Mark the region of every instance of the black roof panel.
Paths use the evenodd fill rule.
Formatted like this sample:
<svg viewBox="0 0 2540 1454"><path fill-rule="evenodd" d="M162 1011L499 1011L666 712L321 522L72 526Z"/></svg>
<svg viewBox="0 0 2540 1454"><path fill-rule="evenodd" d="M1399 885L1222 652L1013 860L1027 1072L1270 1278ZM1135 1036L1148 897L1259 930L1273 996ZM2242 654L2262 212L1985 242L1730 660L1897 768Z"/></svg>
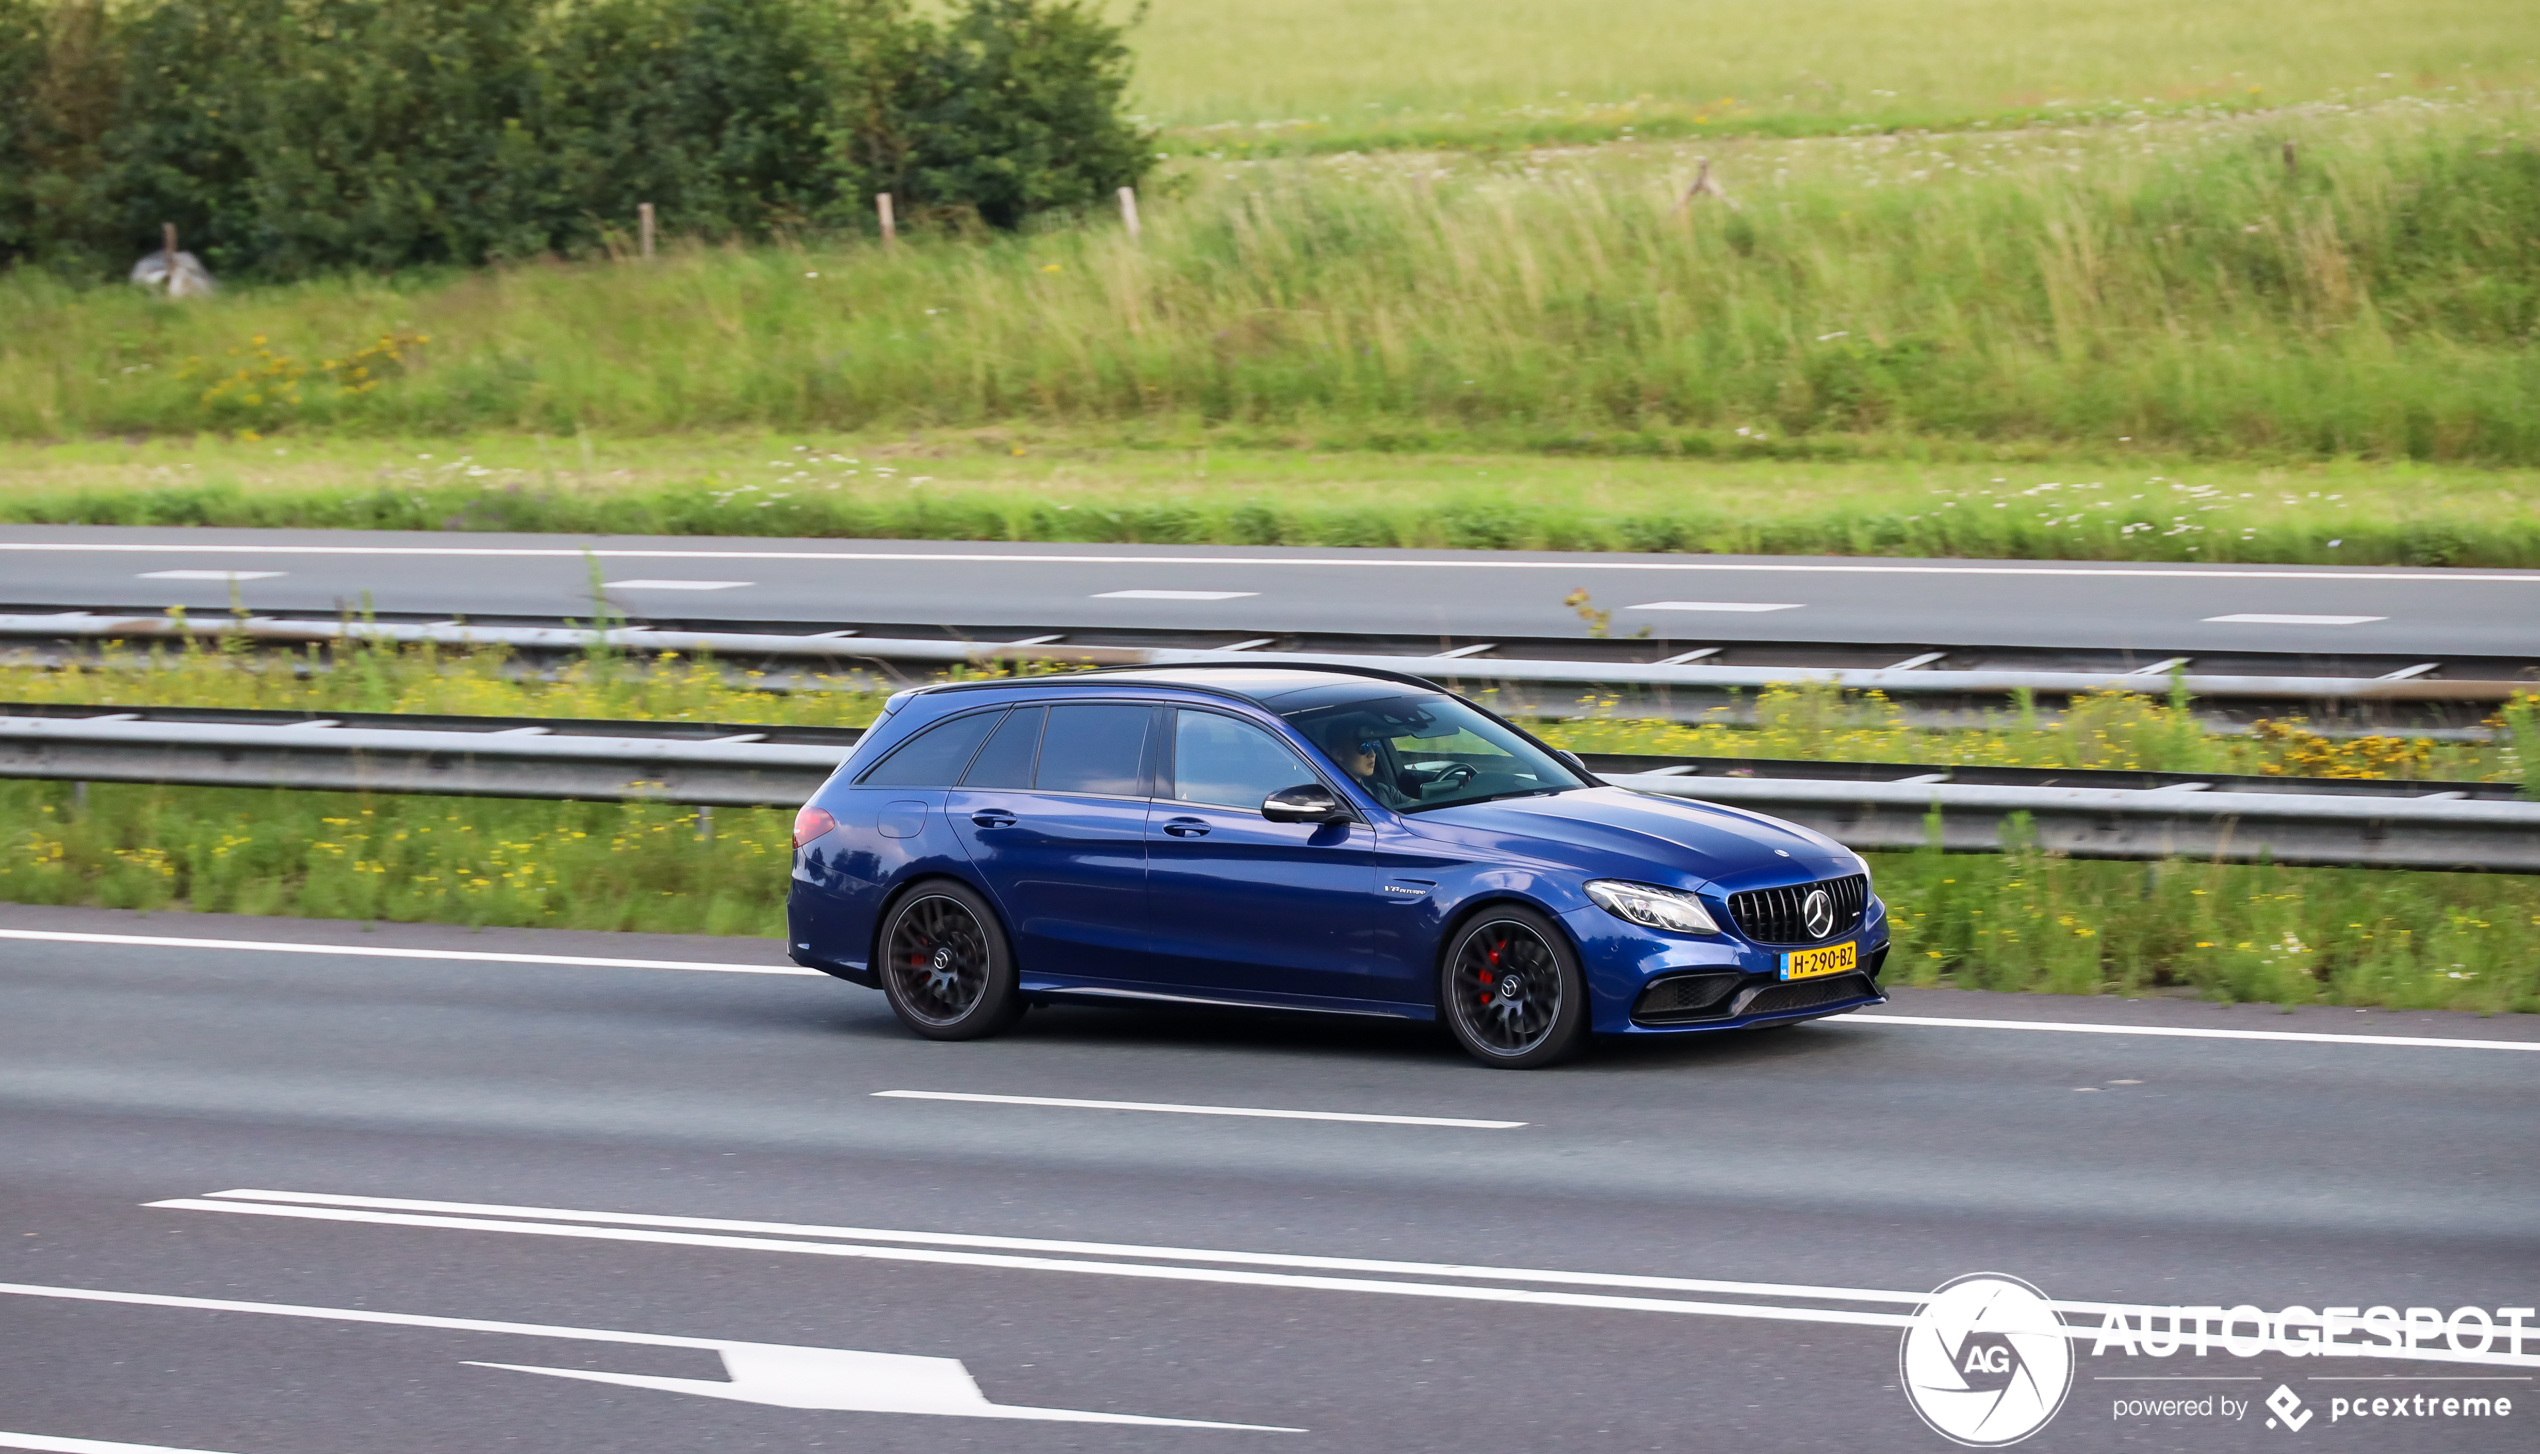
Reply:
<svg viewBox="0 0 2540 1454"><path fill-rule="evenodd" d="M1174 687L1249 700L1262 705L1300 693L1345 688L1361 690L1376 683L1440 694L1445 689L1414 675L1352 665L1297 665L1227 662L1148 667L1113 668L1027 677L976 680L926 689L930 691L1029 686L1107 685L1128 682Z"/></svg>

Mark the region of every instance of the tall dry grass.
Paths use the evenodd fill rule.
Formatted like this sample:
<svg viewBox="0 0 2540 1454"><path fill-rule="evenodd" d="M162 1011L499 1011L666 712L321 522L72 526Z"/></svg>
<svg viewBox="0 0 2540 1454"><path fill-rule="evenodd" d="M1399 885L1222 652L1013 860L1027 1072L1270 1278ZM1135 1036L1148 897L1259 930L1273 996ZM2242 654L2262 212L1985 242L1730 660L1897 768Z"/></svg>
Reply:
<svg viewBox="0 0 2540 1454"><path fill-rule="evenodd" d="M167 308L120 289L79 291L23 274L0 285L0 431L20 438L193 429L398 431L874 427L1045 421L1136 431L1233 422L1339 445L1642 450L1699 454L1753 445L1835 453L1933 442L2107 444L2123 438L2212 454L2540 461L2540 359L2528 345L2540 311L2540 157L2517 99L2472 106L2407 106L2180 126L1858 139L1752 147L1721 163L1738 206L1671 207L1691 159L1646 147L1453 166L1415 157L1230 168L1197 179L1190 197L1151 203L1143 246L1100 226L987 243L942 239L898 248L689 249L653 265L561 265L242 290L199 307Z"/></svg>

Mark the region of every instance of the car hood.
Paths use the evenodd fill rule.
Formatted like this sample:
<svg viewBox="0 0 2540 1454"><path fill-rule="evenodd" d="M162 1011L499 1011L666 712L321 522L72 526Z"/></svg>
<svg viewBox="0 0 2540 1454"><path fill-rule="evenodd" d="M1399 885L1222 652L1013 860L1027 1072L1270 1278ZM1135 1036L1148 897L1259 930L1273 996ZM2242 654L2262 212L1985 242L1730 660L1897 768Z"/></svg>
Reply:
<svg viewBox="0 0 2540 1454"><path fill-rule="evenodd" d="M1591 873L1628 873L1627 864L1597 862L1603 856L1670 868L1706 881L1760 878L1781 881L1854 870L1854 856L1835 842L1798 825L1726 806L1603 787L1540 797L1519 798L1425 811L1409 819L1422 830L1444 829L1493 835L1518 835L1570 848L1564 856Z"/></svg>

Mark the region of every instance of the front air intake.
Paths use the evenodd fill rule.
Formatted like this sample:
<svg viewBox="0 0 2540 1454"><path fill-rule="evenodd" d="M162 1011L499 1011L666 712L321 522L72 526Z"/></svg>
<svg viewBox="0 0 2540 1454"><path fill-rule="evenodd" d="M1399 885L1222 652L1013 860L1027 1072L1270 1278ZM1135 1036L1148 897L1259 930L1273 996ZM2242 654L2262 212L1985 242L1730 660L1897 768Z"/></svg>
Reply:
<svg viewBox="0 0 2540 1454"><path fill-rule="evenodd" d="M1632 1010L1632 1018L1638 1023L1657 1024L1723 1018L1729 1011L1728 1001L1744 978L1739 972L1681 975L1655 981L1645 989Z"/></svg>
<svg viewBox="0 0 2540 1454"><path fill-rule="evenodd" d="M1752 995L1739 1012L1743 1016L1787 1013L1860 998L1875 992L1870 983L1857 973L1830 979L1799 982L1770 986Z"/></svg>

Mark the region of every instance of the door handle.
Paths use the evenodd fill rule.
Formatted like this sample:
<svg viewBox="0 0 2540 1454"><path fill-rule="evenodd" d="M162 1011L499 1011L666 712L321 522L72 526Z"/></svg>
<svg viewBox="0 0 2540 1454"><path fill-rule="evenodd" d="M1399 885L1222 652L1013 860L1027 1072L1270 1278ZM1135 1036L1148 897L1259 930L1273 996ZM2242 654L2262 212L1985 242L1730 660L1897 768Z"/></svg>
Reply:
<svg viewBox="0 0 2540 1454"><path fill-rule="evenodd" d="M1003 810L987 809L972 813L972 821L978 826L984 828L995 828L1013 826L1018 821L1014 815Z"/></svg>
<svg viewBox="0 0 2540 1454"><path fill-rule="evenodd" d="M1209 825L1204 822L1193 819L1176 819L1163 824L1163 831L1170 836L1181 837L1194 837L1205 836L1211 831Z"/></svg>

